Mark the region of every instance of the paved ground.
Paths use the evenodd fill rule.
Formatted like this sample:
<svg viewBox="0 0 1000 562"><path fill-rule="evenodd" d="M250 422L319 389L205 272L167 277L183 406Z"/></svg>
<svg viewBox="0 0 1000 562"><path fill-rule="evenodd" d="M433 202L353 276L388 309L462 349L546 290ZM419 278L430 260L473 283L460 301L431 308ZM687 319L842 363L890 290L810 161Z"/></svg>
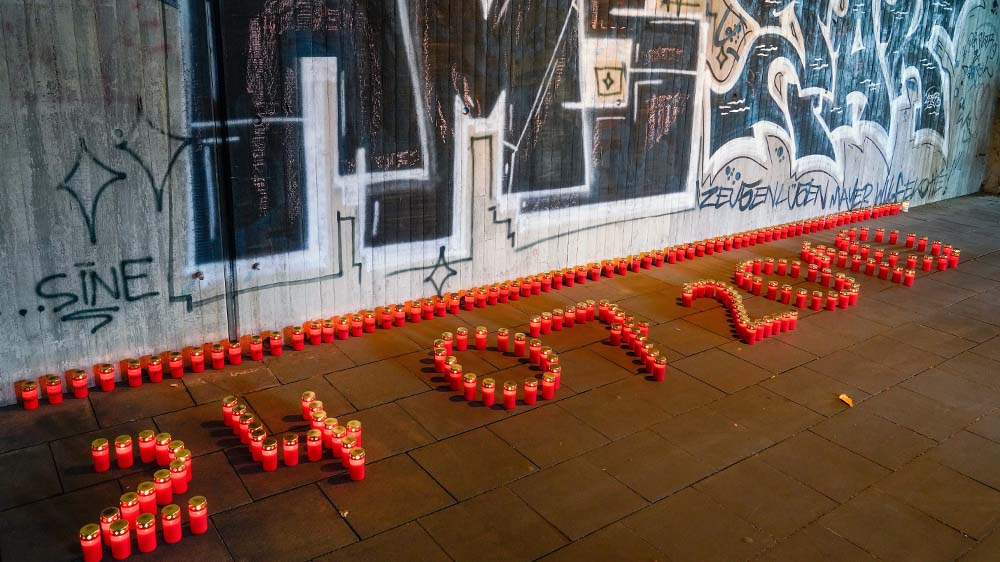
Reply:
<svg viewBox="0 0 1000 562"><path fill-rule="evenodd" d="M757 256L794 257L801 240L830 244L831 231L629 275L361 338L201 375L188 374L180 384L148 384L29 412L0 409L0 556L5 560L69 560L78 556L74 533L123 492L152 477L150 466L95 474L90 469L87 445L93 438L156 429L182 439L195 454L192 493L208 496L213 513L210 533L161 548L142 560L254 560L266 562L313 560L661 560L666 561L811 560L1000 560L1000 289L1000 198L969 197L916 209L907 215L867 224L930 236L961 248L964 261L958 270L922 275L912 289L861 276L862 300L853 310L804 314L797 329L748 348L732 337L728 317L713 300L685 309L677 303L682 282L705 277L727 279L737 261ZM437 333L461 325L523 327L529 315L586 298L609 298L652 322L651 336L670 357L667 382L649 382L630 356L604 343L605 332L596 322L545 338L559 353L566 373L556 401L506 412L463 402L441 388L427 351ZM262 474L217 419L221 396L239 394L275 433L298 427L298 394L315 389L332 415L362 420L370 463L366 481L352 484L329 460ZM461 355L466 370L519 381L531 370L491 350ZM782 309L772 301L746 298L751 315ZM836 399L841 392L855 399L853 410Z"/></svg>

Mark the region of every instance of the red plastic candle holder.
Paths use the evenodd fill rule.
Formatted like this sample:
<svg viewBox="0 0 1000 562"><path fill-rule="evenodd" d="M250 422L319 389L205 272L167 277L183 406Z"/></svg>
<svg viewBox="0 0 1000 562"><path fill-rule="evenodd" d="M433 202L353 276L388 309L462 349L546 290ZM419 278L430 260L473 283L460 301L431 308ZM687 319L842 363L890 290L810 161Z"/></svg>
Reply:
<svg viewBox="0 0 1000 562"><path fill-rule="evenodd" d="M138 484L136 492L138 498L140 513L155 513L157 508L157 499L155 485L154 481L143 481Z"/></svg>
<svg viewBox="0 0 1000 562"><path fill-rule="evenodd" d="M362 429L363 431L362 423L358 420L349 420L345 425L348 436L353 437L357 446L361 446L363 444L362 437Z"/></svg>
<svg viewBox="0 0 1000 562"><path fill-rule="evenodd" d="M463 376L463 381L464 399L467 401L471 401L475 400L477 387L477 378L475 374L471 373L465 373Z"/></svg>
<svg viewBox="0 0 1000 562"><path fill-rule="evenodd" d="M119 435L115 440L115 455L118 468L123 469L129 468L133 465L134 459L132 438L128 435Z"/></svg>
<svg viewBox="0 0 1000 562"><path fill-rule="evenodd" d="M317 462L322 459L323 449L323 440L322 431L315 429L311 429L306 432L307 450L307 457L310 462Z"/></svg>
<svg viewBox="0 0 1000 562"><path fill-rule="evenodd" d="M163 366L161 357L158 355L153 355L148 358L146 365L147 375L151 383L157 383L162 382L163 376Z"/></svg>
<svg viewBox="0 0 1000 562"><path fill-rule="evenodd" d="M250 357L252 361L263 361L263 351L264 345L262 336L258 335L253 335L250 339L249 350L250 348Z"/></svg>
<svg viewBox="0 0 1000 562"><path fill-rule="evenodd" d="M189 526L192 534L197 535L206 533L208 529L208 504L207 499L203 496L193 496L188 501Z"/></svg>
<svg viewBox="0 0 1000 562"><path fill-rule="evenodd" d="M67 383L74 397L78 399L85 398L89 395L87 375L85 370L80 369L73 369L66 372L66 377Z"/></svg>
<svg viewBox="0 0 1000 562"><path fill-rule="evenodd" d="M131 534L130 525L127 521L119 520L111 524L110 529L110 543L113 560L123 560L131 556Z"/></svg>
<svg viewBox="0 0 1000 562"><path fill-rule="evenodd" d="M102 510L99 517L101 533L104 544L110 544L110 526L115 522L121 520L120 511L118 507L109 507Z"/></svg>
<svg viewBox="0 0 1000 562"><path fill-rule="evenodd" d="M505 381L503 387L503 404L505 409L510 410L514 409L516 405L517 383L513 381Z"/></svg>
<svg viewBox="0 0 1000 562"><path fill-rule="evenodd" d="M531 339L528 344L529 354L529 361L534 364L539 364L540 360L541 350L541 341L537 339Z"/></svg>
<svg viewBox="0 0 1000 562"><path fill-rule="evenodd" d="M352 481L359 481L364 479L365 475L365 450L360 447L355 447L349 450L349 476Z"/></svg>
<svg viewBox="0 0 1000 562"><path fill-rule="evenodd" d="M227 352L229 363L232 365L240 365L242 362L242 356L243 352L242 347L242 343L238 340L231 340L228 345Z"/></svg>
<svg viewBox="0 0 1000 562"><path fill-rule="evenodd" d="M121 515L121 519L127 522L130 528L135 528L135 523L137 518L141 513L137 494L133 492L128 492L121 495L119 501L119 508Z"/></svg>
<svg viewBox="0 0 1000 562"><path fill-rule="evenodd" d="M556 376L552 373L544 373L541 385L541 397L545 400L552 400L554 397Z"/></svg>
<svg viewBox="0 0 1000 562"><path fill-rule="evenodd" d="M156 526L156 518L154 514L148 513L141 513L136 520L136 527L137 545L140 552L147 553L155 551L157 545Z"/></svg>
<svg viewBox="0 0 1000 562"><path fill-rule="evenodd" d="M172 378L178 379L183 377L184 373L183 364L183 354L179 352L171 352L168 357L168 368Z"/></svg>
<svg viewBox="0 0 1000 562"><path fill-rule="evenodd" d="M487 344L487 336L488 332L486 326L477 326L475 329L475 346L477 350L486 350Z"/></svg>
<svg viewBox="0 0 1000 562"><path fill-rule="evenodd" d="M495 380L491 378L484 378L481 382L481 400L484 406L491 407L495 404Z"/></svg>
<svg viewBox="0 0 1000 562"><path fill-rule="evenodd" d="M114 390L115 384L115 371L114 366L108 363L104 363L97 366L95 374L98 384L103 392L110 392Z"/></svg>
<svg viewBox="0 0 1000 562"><path fill-rule="evenodd" d="M169 463L169 469L171 476L171 482L174 495L175 494L183 494L187 492L188 485L187 470L187 465L183 460L175 459Z"/></svg>
<svg viewBox="0 0 1000 562"><path fill-rule="evenodd" d="M276 470L278 465L278 444L276 439L272 437L268 437L262 442L261 458L260 462L263 471L268 472L272 472Z"/></svg>
<svg viewBox="0 0 1000 562"><path fill-rule="evenodd" d="M499 328L497 331L497 345L498 349L501 353L505 353L509 351L509 346L510 334L509 329L505 328Z"/></svg>
<svg viewBox="0 0 1000 562"><path fill-rule="evenodd" d="M533 405L537 403L538 383L537 379L532 377L530 378L526 378L523 382L524 401L526 405Z"/></svg>
<svg viewBox="0 0 1000 562"><path fill-rule="evenodd" d="M191 366L191 371L194 373L200 373L205 371L205 358L203 349L199 348L191 348L189 354L189 358Z"/></svg>
<svg viewBox="0 0 1000 562"><path fill-rule="evenodd" d="M103 551L101 535L101 527L97 524L89 524L82 526L79 532L79 536L84 562L101 562L103 555Z"/></svg>
<svg viewBox="0 0 1000 562"><path fill-rule="evenodd" d="M105 438L96 438L91 443L91 453L94 470L99 473L104 472L110 469L110 448L109 441Z"/></svg>
<svg viewBox="0 0 1000 562"><path fill-rule="evenodd" d="M168 544L173 544L179 542L182 536L181 517L181 511L179 506L171 503L163 507L161 511L161 524L164 542Z"/></svg>

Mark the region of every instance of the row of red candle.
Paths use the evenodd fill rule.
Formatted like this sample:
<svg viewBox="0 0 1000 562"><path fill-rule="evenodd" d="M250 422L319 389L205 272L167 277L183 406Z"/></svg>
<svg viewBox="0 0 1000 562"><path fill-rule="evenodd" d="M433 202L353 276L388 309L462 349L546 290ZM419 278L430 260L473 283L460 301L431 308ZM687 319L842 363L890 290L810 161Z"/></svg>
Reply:
<svg viewBox="0 0 1000 562"><path fill-rule="evenodd" d="M862 262L867 262L866 273L871 269L871 263L881 263L880 267L888 263L889 268L897 268L899 253L895 251L890 251L887 256L887 262L882 262L882 257L886 257L885 251L881 249L872 250L868 244L860 245L849 240L848 235L842 233L836 237L837 259L838 266L845 267L849 255L851 259L851 268L857 272L860 268ZM941 246L941 242L935 241L932 246L932 253L928 255L909 254L906 258L906 270L916 270L919 265L922 270L928 272L936 268L940 271L957 268L960 260L960 250L954 249L949 245ZM816 251L825 250L825 254L830 254L834 249L817 246ZM926 249L918 246L918 252Z"/></svg>
<svg viewBox="0 0 1000 562"><path fill-rule="evenodd" d="M737 265L734 276L737 286L756 295L800 308L808 307L817 310L824 308L828 310L844 309L857 304L861 285L853 278L841 273L834 274L827 268L820 272L814 263L807 268L807 281L834 288L825 297L821 291L813 291L810 299L808 290L801 288L797 289L793 300L793 288L786 284L779 287L777 281L768 281L765 292L763 277L754 276L754 272L768 271L768 266L761 267L760 259L744 261ZM791 268L783 268L787 275L797 278L800 271L799 262L793 262Z"/></svg>
<svg viewBox="0 0 1000 562"><path fill-rule="evenodd" d="M701 280L685 284L682 288L682 305L691 307L695 298L713 298L719 301L728 308L733 317L736 330L741 340L750 345L765 338L795 329L797 325L798 313L794 311L785 312L778 315L768 315L755 320L749 318L737 288L727 283L713 280Z"/></svg>
<svg viewBox="0 0 1000 562"><path fill-rule="evenodd" d="M924 236L919 237L914 233L907 233L904 243L905 248L914 248L919 252L926 252L928 248L928 237ZM842 231L842 234L848 242L856 240L863 242L868 240L870 231L869 227L863 227L859 229L853 228ZM960 252L951 246L940 241L931 241L930 246L930 254L935 257L939 255L951 256L955 252ZM886 242L890 245L895 245L899 243L899 230L892 230L887 240L885 238L885 232L883 228L877 228L875 232L874 241L878 243Z"/></svg>
<svg viewBox="0 0 1000 562"><path fill-rule="evenodd" d="M121 560L128 558L132 553L132 531L136 536L136 543L140 552L144 553L153 552L157 548L156 510L139 512L129 507L127 512L124 503L125 493L122 508L108 508L101 512L99 524L87 524L80 529L79 536L84 562L100 562L103 558L103 545L110 547L113 560ZM160 522L163 541L168 544L178 543L182 537L181 508L175 504L169 504L164 506L160 514ZM208 502L204 496L194 496L188 500L188 516L190 532L194 535L205 534L208 529Z"/></svg>
<svg viewBox="0 0 1000 562"><path fill-rule="evenodd" d="M184 442L180 440L174 440L169 433L154 434L153 430L142 430L138 436L140 460L145 463L155 463L164 468L177 460L185 461L186 467L191 468L191 452L185 448ZM109 470L111 461L110 456L111 445L107 438L97 438L91 442L91 453L93 465L96 472L103 472ZM118 468L123 469L131 467L134 462L134 450L132 438L128 435L121 435L116 438L114 444L115 458Z"/></svg>
<svg viewBox="0 0 1000 562"><path fill-rule="evenodd" d="M899 214L901 205L896 202L865 209L859 209L756 230L622 258L572 267L502 284L452 294L448 296L417 300L407 306L392 305L378 309L321 321L316 320L288 328L292 350L302 350L307 336L310 344L318 344L374 332L377 324L383 329L405 325L408 317L413 322L459 312L460 307L470 310L556 289L614 274L678 261L813 232L873 218ZM230 341L227 346L219 343L188 349L188 361L192 372L204 372L206 352L214 369L224 369L226 357L234 365L242 362L243 344L239 341ZM30 381L18 381L15 394L27 410L38 407L38 386ZM115 383L114 365L102 364L95 368L96 378L103 391L113 391ZM79 369L66 374L75 398L87 397L87 376L79 377ZM146 370L151 382L162 381L162 356L154 355L146 360ZM167 363L172 377L179 378L184 375L184 353L170 352ZM141 361L127 360L126 380L131 387L141 384ZM262 361L264 345L262 336L250 336L250 359ZM283 335L272 331L268 336L268 347L272 355L281 355L283 347ZM62 388L54 383L51 391L46 383L47 395L52 403L61 402ZM563 322L571 322L567 313Z"/></svg>
<svg viewBox="0 0 1000 562"><path fill-rule="evenodd" d="M647 321L636 320L633 316L629 315L618 306L605 300L601 300L599 304L599 320L609 325L609 344L616 346L623 345L631 349L639 358L643 365L644 370L652 375L653 380L658 381L665 380L667 358L655 346L649 339L649 325Z"/></svg>
<svg viewBox="0 0 1000 562"><path fill-rule="evenodd" d="M852 271L900 284L904 286L910 287L915 283L916 271L908 266L915 265L917 256L909 256L907 260L907 268L898 265L898 253L892 252L888 257L888 261L880 261L884 256L881 250L877 250L866 259L861 254L851 255L849 265L847 253L823 246L813 247L807 242L802 244L801 255L803 260L810 264L810 275L813 275L812 270L822 268L823 275L828 275L831 266L842 267L849 267ZM929 271L931 256L925 256L926 265L925 270ZM947 261L946 257L942 256L938 259ZM944 269L948 268L945 262Z"/></svg>

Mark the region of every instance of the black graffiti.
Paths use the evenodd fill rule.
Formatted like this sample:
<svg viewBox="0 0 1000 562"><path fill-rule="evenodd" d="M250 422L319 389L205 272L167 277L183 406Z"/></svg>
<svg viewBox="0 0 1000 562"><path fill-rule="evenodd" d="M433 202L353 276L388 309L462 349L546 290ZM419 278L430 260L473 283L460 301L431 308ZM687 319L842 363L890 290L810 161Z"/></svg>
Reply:
<svg viewBox="0 0 1000 562"><path fill-rule="evenodd" d="M155 283L150 275L150 268L154 261L151 256L135 259L124 259L109 267L99 269L94 262L87 261L74 264L75 271L54 273L41 278L35 285L35 294L50 305L52 313L61 321L100 320L91 329L91 333L95 333L113 321L116 313L121 310L121 303L132 303L157 296L161 293L152 287Z"/></svg>

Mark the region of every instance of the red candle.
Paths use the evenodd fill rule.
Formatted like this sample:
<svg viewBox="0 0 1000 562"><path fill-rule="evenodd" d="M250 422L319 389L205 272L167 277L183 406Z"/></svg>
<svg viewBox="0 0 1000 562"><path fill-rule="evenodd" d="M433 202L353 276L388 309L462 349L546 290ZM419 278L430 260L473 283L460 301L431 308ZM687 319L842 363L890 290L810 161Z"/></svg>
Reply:
<svg viewBox="0 0 1000 562"><path fill-rule="evenodd" d="M924 256L922 262L922 267L923 271L931 271L933 264L933 256Z"/></svg>
<svg viewBox="0 0 1000 562"><path fill-rule="evenodd" d="M120 469L125 469L131 467L134 459L132 438L128 435L121 435L115 438L115 452L117 464Z"/></svg>
<svg viewBox="0 0 1000 562"><path fill-rule="evenodd" d="M568 305L563 314L563 326L567 328L572 328L576 321L576 312L577 308L573 305Z"/></svg>
<svg viewBox="0 0 1000 562"><path fill-rule="evenodd" d="M124 520L128 523L130 528L134 528L136 519L141 513L137 494L133 492L128 492L120 496L119 504L119 508L122 520Z"/></svg>
<svg viewBox="0 0 1000 562"><path fill-rule="evenodd" d="M481 393L483 406L492 407L495 402L495 381L491 378L484 378L481 382Z"/></svg>
<svg viewBox="0 0 1000 562"><path fill-rule="evenodd" d="M545 373L542 380L541 389L541 395L543 400L551 400L554 398L555 386L555 375L551 373Z"/></svg>
<svg viewBox="0 0 1000 562"><path fill-rule="evenodd" d="M74 397L78 399L85 398L89 395L87 376L86 371L79 369L74 369L67 371L66 378L71 389Z"/></svg>
<svg viewBox="0 0 1000 562"><path fill-rule="evenodd" d="M231 422L230 426L232 429L233 435L238 436L240 435L240 419L243 414L247 413L248 409L245 404L237 404L232 410Z"/></svg>
<svg viewBox="0 0 1000 562"><path fill-rule="evenodd" d="M915 278L915 269L905 269L903 277L903 285L909 287L913 285Z"/></svg>
<svg viewBox="0 0 1000 562"><path fill-rule="evenodd" d="M541 334L548 334L552 331L553 317L552 313L548 312L543 312L540 316L540 330Z"/></svg>
<svg viewBox="0 0 1000 562"><path fill-rule="evenodd" d="M249 448L253 462L260 462L262 446L264 440L267 436L266 431L261 427L250 431L250 437Z"/></svg>
<svg viewBox="0 0 1000 562"><path fill-rule="evenodd" d="M918 239L916 248L918 252L925 252L927 247L927 243L928 241L927 237L922 237Z"/></svg>
<svg viewBox="0 0 1000 562"><path fill-rule="evenodd" d="M110 527L112 523L121 520L120 511L118 507L109 507L102 510L102 511L99 517L101 533L105 544L110 544Z"/></svg>
<svg viewBox="0 0 1000 562"><path fill-rule="evenodd" d="M131 535L130 526L127 521L119 520L111 524L110 528L112 557L116 560L122 560L128 558L131 554Z"/></svg>
<svg viewBox="0 0 1000 562"><path fill-rule="evenodd" d="M517 357L524 357L527 341L527 337L522 333L514 333L514 355Z"/></svg>
<svg viewBox="0 0 1000 562"><path fill-rule="evenodd" d="M362 316L358 314L351 315L349 323L350 327L350 335L353 337L359 337L362 335L364 322ZM424 301L424 306L423 304L425 318L428 317L428 311L429 313L429 317L433 317L433 304L429 301Z"/></svg>
<svg viewBox="0 0 1000 562"><path fill-rule="evenodd" d="M186 467L186 479L189 484L192 479L192 455L190 450L185 448L177 451L175 460L183 461Z"/></svg>
<svg viewBox="0 0 1000 562"><path fill-rule="evenodd" d="M457 363L452 363L448 368L448 387L452 390L458 390L462 388L462 366Z"/></svg>
<svg viewBox="0 0 1000 562"><path fill-rule="evenodd" d="M155 515L150 513L144 513L138 516L136 523L136 531L138 548L140 552L147 553L156 550L156 528L155 524L156 520Z"/></svg>
<svg viewBox="0 0 1000 562"><path fill-rule="evenodd" d="M487 334L488 332L486 326L477 326L475 329L475 346L477 350L486 350L487 344Z"/></svg>
<svg viewBox="0 0 1000 562"><path fill-rule="evenodd" d="M106 438L97 438L92 441L91 445L92 459L95 472L104 472L110 469L110 452L109 443Z"/></svg>
<svg viewBox="0 0 1000 562"><path fill-rule="evenodd" d="M235 365L240 365L242 362L242 343L238 340L233 340L229 342L227 351L230 364Z"/></svg>
<svg viewBox="0 0 1000 562"><path fill-rule="evenodd" d="M273 331L269 333L268 339L269 351L272 356L280 356L283 352L283 340L282 335L278 332Z"/></svg>
<svg viewBox="0 0 1000 562"><path fill-rule="evenodd" d="M475 293L475 306L478 308L482 308L486 306L487 302L488 295L486 290L482 288L478 288Z"/></svg>
<svg viewBox="0 0 1000 562"><path fill-rule="evenodd" d="M323 435L324 448L332 448L334 443L333 431L336 427L340 427L339 422L336 418L330 417L328 416L324 421L321 431Z"/></svg>
<svg viewBox="0 0 1000 562"><path fill-rule="evenodd" d="M260 461L263 471L268 472L272 472L277 469L278 461L278 447L277 440L272 437L268 437L262 442L261 459Z"/></svg>
<svg viewBox="0 0 1000 562"><path fill-rule="evenodd" d="M561 365L556 364L558 360L558 356L552 356L555 360L549 365L548 372L554 376L555 388L557 391L561 386Z"/></svg>
<svg viewBox="0 0 1000 562"><path fill-rule="evenodd" d="M134 387L140 386L142 383L142 374L140 361L133 359L128 359L126 362L126 366L127 382L129 386Z"/></svg>
<svg viewBox="0 0 1000 562"><path fill-rule="evenodd" d="M509 344L510 334L509 329L505 328L499 328L497 331L497 345L498 349L501 353L505 353L509 351Z"/></svg>
<svg viewBox="0 0 1000 562"><path fill-rule="evenodd" d="M826 310L832 311L836 310L838 305L839 299L839 293L836 291L829 291L826 296Z"/></svg>
<svg viewBox="0 0 1000 562"><path fill-rule="evenodd" d="M283 461L286 466L294 466L298 464L299 460L299 451L298 436L293 433L285 433L282 440L283 446Z"/></svg>
<svg viewBox="0 0 1000 562"><path fill-rule="evenodd" d="M500 285L499 292L498 303L506 303L510 300L512 296L516 296L516 291L513 291L510 285L506 283Z"/></svg>
<svg viewBox="0 0 1000 562"><path fill-rule="evenodd" d="M209 358L211 363L212 369L217 370L223 369L225 365L225 347L219 343L211 344L209 355Z"/></svg>
<svg viewBox="0 0 1000 562"><path fill-rule="evenodd" d="M622 325L614 322L611 326L609 334L609 343L614 346L618 346L621 345L622 329Z"/></svg>
<svg viewBox="0 0 1000 562"><path fill-rule="evenodd" d="M447 351L447 355L451 355L453 351L454 347L454 335L450 332L443 332L438 340L435 341L436 346L444 347Z"/></svg>
<svg viewBox="0 0 1000 562"><path fill-rule="evenodd" d="M329 448L333 454L334 458L340 458L343 440L348 435L347 430L344 426L338 425L332 428Z"/></svg>
<svg viewBox="0 0 1000 562"><path fill-rule="evenodd" d="M350 436L345 436L341 442L341 448L339 452L334 454L340 459L343 466L345 467L349 467L350 451L357 446L355 439Z"/></svg>
<svg viewBox="0 0 1000 562"><path fill-rule="evenodd" d="M529 361L534 364L539 364L540 360L541 352L541 341L537 339L531 339L528 346L529 350Z"/></svg>
<svg viewBox="0 0 1000 562"><path fill-rule="evenodd" d="M952 268L956 268L958 266L960 259L960 250L954 249L948 256L948 267Z"/></svg>
<svg viewBox="0 0 1000 562"><path fill-rule="evenodd" d="M291 348L296 351L300 351L304 349L304 342L305 336L304 332L300 326L293 326L290 331L291 333Z"/></svg>
<svg viewBox="0 0 1000 562"><path fill-rule="evenodd" d="M933 241L931 244L931 255L936 256L940 255L942 244L940 241Z"/></svg>
<svg viewBox="0 0 1000 562"><path fill-rule="evenodd" d="M663 381L665 378L667 360L666 356L661 354L656 356L653 366L652 374L655 381Z"/></svg>
<svg viewBox="0 0 1000 562"><path fill-rule="evenodd" d="M322 432L317 429L311 429L306 432L307 450L307 457L310 462L317 462L322 458L323 446L323 440Z"/></svg>
<svg viewBox="0 0 1000 562"><path fill-rule="evenodd" d="M505 381L503 385L503 404L505 409L510 410L515 408L516 404L517 383L513 381Z"/></svg>
<svg viewBox="0 0 1000 562"><path fill-rule="evenodd" d="M784 284L781 288L781 295L780 302L783 304L789 304L791 299L792 288L790 285Z"/></svg>
<svg viewBox="0 0 1000 562"><path fill-rule="evenodd" d="M405 308L404 305L393 305L393 311L394 325L398 327L404 326L406 322Z"/></svg>
<svg viewBox="0 0 1000 562"><path fill-rule="evenodd" d="M156 461L159 466L166 466L169 462L169 445L173 439L170 434L165 432L156 435L155 440L156 441L155 450Z"/></svg>
<svg viewBox="0 0 1000 562"><path fill-rule="evenodd" d="M161 511L161 523L164 543L173 544L179 542L182 536L181 521L181 512L179 506L172 503L163 507Z"/></svg>
<svg viewBox="0 0 1000 562"><path fill-rule="evenodd" d="M463 376L463 381L464 399L467 401L475 401L477 385L476 379L477 379L476 375L472 373L465 373Z"/></svg>
<svg viewBox="0 0 1000 562"><path fill-rule="evenodd" d="M110 392L114 390L115 384L115 373L114 366L108 363L97 365L96 376L97 380L100 387L103 392Z"/></svg>
<svg viewBox="0 0 1000 562"><path fill-rule="evenodd" d="M84 562L101 562L103 555L101 536L101 529L99 525L95 524L87 524L82 527L79 532L80 541Z"/></svg>
<svg viewBox="0 0 1000 562"><path fill-rule="evenodd" d="M263 338L259 335L251 336L249 345L250 351L250 358L254 361L263 361Z"/></svg>
<svg viewBox="0 0 1000 562"><path fill-rule="evenodd" d="M941 271L947 270L948 266L948 256L940 255L937 258L937 269Z"/></svg>
<svg viewBox="0 0 1000 562"><path fill-rule="evenodd" d="M199 348L192 348L189 356L191 367L191 371L194 373L200 373L204 371L205 367L205 358L203 349Z"/></svg>
<svg viewBox="0 0 1000 562"><path fill-rule="evenodd" d="M174 494L183 494L187 492L188 484L186 463L182 460L176 459L170 462L169 467L171 478L172 489Z"/></svg>
<svg viewBox="0 0 1000 562"><path fill-rule="evenodd" d="M168 359L168 366L172 378L182 378L184 373L183 370L183 355L178 352L170 352Z"/></svg>
<svg viewBox="0 0 1000 562"><path fill-rule="evenodd" d="M494 305L498 303L500 296L500 288L496 285L491 285L488 291L488 298L487 303L490 305Z"/></svg>
<svg viewBox="0 0 1000 562"><path fill-rule="evenodd" d="M157 500L155 484L153 481L143 481L137 485L136 494L138 499L139 509L140 513L156 513Z"/></svg>
<svg viewBox="0 0 1000 562"><path fill-rule="evenodd" d="M529 320L529 335L534 338L540 337L541 331L541 316L532 316Z"/></svg>
<svg viewBox="0 0 1000 562"><path fill-rule="evenodd" d="M808 295L807 289L798 289L796 292L796 297L795 306L798 308L803 308L806 306L806 302Z"/></svg>
<svg viewBox="0 0 1000 562"><path fill-rule="evenodd" d="M354 438L357 446L362 446L362 423L358 420L349 420L345 426L347 430L347 435Z"/></svg>
<svg viewBox="0 0 1000 562"><path fill-rule="evenodd" d="M365 475L365 450L360 447L355 447L349 450L349 469L350 479L353 481L363 480Z"/></svg>
<svg viewBox="0 0 1000 562"><path fill-rule="evenodd" d="M336 329L334 319L325 319L319 323L319 342L315 344L313 342L316 329L311 323L308 327L311 345L317 345L320 343L330 343L334 342Z"/></svg>
<svg viewBox="0 0 1000 562"><path fill-rule="evenodd" d="M533 405L537 403L538 381L534 377L530 377L523 380L524 398L525 405Z"/></svg>
<svg viewBox="0 0 1000 562"><path fill-rule="evenodd" d="M151 430L143 430L138 435L140 458L143 463L150 463L156 460L155 450L156 446L155 441L155 433Z"/></svg>
<svg viewBox="0 0 1000 562"><path fill-rule="evenodd" d="M778 292L778 283L775 281L769 281L767 287L766 298L772 300L776 300Z"/></svg>
<svg viewBox="0 0 1000 562"><path fill-rule="evenodd" d="M318 345L323 343L323 322L313 320L306 324L305 328L308 335L309 343L312 345Z"/></svg>
<svg viewBox="0 0 1000 562"><path fill-rule="evenodd" d="M310 425L311 429L316 429L322 431L324 427L327 414L324 410L312 410L310 420Z"/></svg>
<svg viewBox="0 0 1000 562"><path fill-rule="evenodd" d="M192 496L188 501L189 526L192 534L197 535L206 533L208 529L208 518L207 499L203 496Z"/></svg>

